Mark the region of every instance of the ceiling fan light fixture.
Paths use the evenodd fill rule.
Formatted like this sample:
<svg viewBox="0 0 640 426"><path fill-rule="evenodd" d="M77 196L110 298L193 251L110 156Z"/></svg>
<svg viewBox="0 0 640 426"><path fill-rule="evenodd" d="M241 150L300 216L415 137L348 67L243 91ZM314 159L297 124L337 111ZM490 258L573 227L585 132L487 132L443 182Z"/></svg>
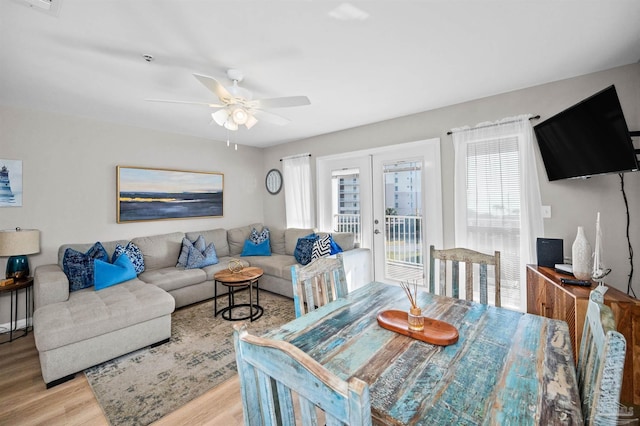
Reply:
<svg viewBox="0 0 640 426"><path fill-rule="evenodd" d="M211 114L213 120L220 126L224 126L226 122L227 122L229 117L229 113L226 108L217 111Z"/></svg>
<svg viewBox="0 0 640 426"><path fill-rule="evenodd" d="M224 127L229 130L233 131L237 131L238 129L238 125L232 120L228 120L224 123Z"/></svg>
<svg viewBox="0 0 640 426"><path fill-rule="evenodd" d="M249 116L245 125L247 129L251 129L258 121L253 115L249 115Z"/></svg>
<svg viewBox="0 0 640 426"><path fill-rule="evenodd" d="M239 125L243 125L246 124L250 116L248 112L243 108L237 108L233 110L232 115L231 115L234 122Z"/></svg>

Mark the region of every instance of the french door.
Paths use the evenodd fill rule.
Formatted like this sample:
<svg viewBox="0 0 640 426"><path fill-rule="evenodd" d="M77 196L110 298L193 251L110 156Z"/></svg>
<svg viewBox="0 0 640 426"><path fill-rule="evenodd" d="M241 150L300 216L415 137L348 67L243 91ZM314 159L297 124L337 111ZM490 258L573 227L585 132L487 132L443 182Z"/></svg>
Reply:
<svg viewBox="0 0 640 426"><path fill-rule="evenodd" d="M404 144L402 148L372 154L373 222L373 244L374 276L376 281L395 283L402 281L416 282L420 285L425 285L430 245L442 246L442 213L439 138L410 144Z"/></svg>
<svg viewBox="0 0 640 426"><path fill-rule="evenodd" d="M402 281L416 281L423 286L427 268L429 244L442 247L442 213L439 138L430 140L401 144L388 147L318 158L317 169L318 211L318 228L323 231L344 231L355 232L360 246L372 249L374 280L390 283Z"/></svg>

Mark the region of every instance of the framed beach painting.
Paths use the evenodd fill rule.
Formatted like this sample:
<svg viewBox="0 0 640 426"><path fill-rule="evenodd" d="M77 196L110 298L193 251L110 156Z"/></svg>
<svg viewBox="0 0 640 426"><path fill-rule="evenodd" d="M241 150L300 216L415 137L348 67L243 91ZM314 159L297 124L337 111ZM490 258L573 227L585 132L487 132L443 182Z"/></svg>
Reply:
<svg viewBox="0 0 640 426"><path fill-rule="evenodd" d="M141 221L210 217L221 217L223 213L223 197L224 177L223 173L209 172L201 172L150 168L117 166L117 223Z"/></svg>
<svg viewBox="0 0 640 426"><path fill-rule="evenodd" d="M0 207L22 207L22 161L18 160L0 159Z"/></svg>

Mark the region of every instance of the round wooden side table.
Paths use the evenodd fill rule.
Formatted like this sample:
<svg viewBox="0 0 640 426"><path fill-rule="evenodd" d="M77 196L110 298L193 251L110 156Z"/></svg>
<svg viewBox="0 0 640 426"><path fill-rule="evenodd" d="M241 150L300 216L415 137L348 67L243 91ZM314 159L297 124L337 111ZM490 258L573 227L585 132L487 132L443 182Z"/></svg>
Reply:
<svg viewBox="0 0 640 426"><path fill-rule="evenodd" d="M264 273L262 269L257 267L246 267L241 270L235 272L225 269L214 274L214 316L221 314L223 319L231 321L249 320L253 321L259 318L263 315L264 310L259 304L259 279ZM218 311L217 306L217 284L219 283L228 287L228 306ZM249 288L249 303L235 303L235 290ZM249 314L245 316L234 318L232 316L233 309L241 307L249 307ZM256 302L253 301L253 291L254 287L256 294Z"/></svg>

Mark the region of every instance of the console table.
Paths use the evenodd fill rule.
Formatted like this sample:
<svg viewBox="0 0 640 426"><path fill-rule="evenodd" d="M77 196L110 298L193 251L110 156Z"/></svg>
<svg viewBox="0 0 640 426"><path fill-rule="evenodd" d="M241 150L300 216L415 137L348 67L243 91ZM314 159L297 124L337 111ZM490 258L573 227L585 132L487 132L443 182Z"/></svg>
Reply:
<svg viewBox="0 0 640 426"><path fill-rule="evenodd" d="M593 281L591 287L585 287L569 285L563 285L560 279L571 277L557 272L552 268L527 265L527 312L550 318L564 320L569 326L574 356L575 361L578 357L590 292L598 284ZM628 405L640 405L640 300L631 297L610 286L604 297L604 303L612 309L616 323L617 330L625 336L627 347L621 396L621 403Z"/></svg>

